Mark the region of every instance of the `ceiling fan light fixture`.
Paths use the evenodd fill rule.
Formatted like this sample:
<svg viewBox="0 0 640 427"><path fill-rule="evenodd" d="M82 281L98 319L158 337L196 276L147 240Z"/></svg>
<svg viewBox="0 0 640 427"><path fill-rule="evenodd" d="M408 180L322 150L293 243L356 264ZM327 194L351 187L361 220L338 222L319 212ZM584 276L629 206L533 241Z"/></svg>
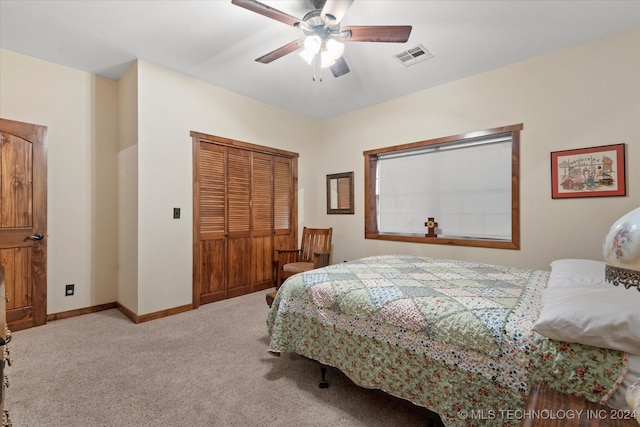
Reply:
<svg viewBox="0 0 640 427"><path fill-rule="evenodd" d="M303 44L304 48L299 54L302 59L309 65L312 65L314 58L321 50L323 46L323 42L321 38L317 35L308 35L304 40Z"/></svg>
<svg viewBox="0 0 640 427"><path fill-rule="evenodd" d="M309 65L311 65L314 57L316 55L308 54L310 53L306 50L303 50L299 52L299 56Z"/></svg>
<svg viewBox="0 0 640 427"><path fill-rule="evenodd" d="M337 59L341 57L344 51L344 43L331 39L324 41L317 35L310 35L305 38L304 43L304 49L299 54L308 65L311 65L318 52L320 52L320 64L321 68L327 68L333 66Z"/></svg>
<svg viewBox="0 0 640 427"><path fill-rule="evenodd" d="M316 54L317 55L312 55L305 50L304 50L299 53L299 55L308 65L313 66L313 62L316 56L320 56L320 68L326 68L330 67L335 64L337 58L333 58L326 52L328 51L323 51L320 55Z"/></svg>
<svg viewBox="0 0 640 427"><path fill-rule="evenodd" d="M313 56L320 51L323 43L321 38L317 35L308 35L304 40L304 51L308 53L309 55Z"/></svg>
<svg viewBox="0 0 640 427"><path fill-rule="evenodd" d="M334 61L338 59L344 52L344 43L338 41L332 38L325 42L326 51L334 60Z"/></svg>
<svg viewBox="0 0 640 427"><path fill-rule="evenodd" d="M336 61L337 60L333 58L325 52L322 52L321 57L321 68L326 68L330 67L334 65Z"/></svg>

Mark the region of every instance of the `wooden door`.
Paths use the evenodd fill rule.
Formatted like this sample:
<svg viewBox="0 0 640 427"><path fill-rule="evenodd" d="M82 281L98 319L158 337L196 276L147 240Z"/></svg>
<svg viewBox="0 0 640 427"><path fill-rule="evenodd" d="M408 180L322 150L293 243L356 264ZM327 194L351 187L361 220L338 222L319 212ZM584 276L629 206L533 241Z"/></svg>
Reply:
<svg viewBox="0 0 640 427"><path fill-rule="evenodd" d="M225 160L227 151L224 147L204 142L197 142L193 149L199 154L194 157L195 162L194 169L199 171L196 177L194 196L194 208L200 213L194 217L194 283L198 283L198 289L194 290L193 303L194 307L226 298L227 255L226 244L226 205L225 201L226 175Z"/></svg>
<svg viewBox="0 0 640 427"><path fill-rule="evenodd" d="M251 152L247 150L228 148L227 165L227 222L228 238L227 242L228 254L228 274L227 278L228 292L228 297L243 295L250 291L251 281L251 271L250 266L252 261L251 246L251 159Z"/></svg>
<svg viewBox="0 0 640 427"><path fill-rule="evenodd" d="M191 132L193 144L194 197L193 242L193 307L219 300L273 287L275 282L274 257L274 246L276 241L287 242L286 246L295 245L295 225L297 221L297 205L295 198L297 154L285 151L198 133Z"/></svg>
<svg viewBox="0 0 640 427"><path fill-rule="evenodd" d="M45 324L47 319L46 312L47 270L47 216L46 127L8 120L0 119L0 262L4 268L6 292L8 299L6 303L6 315L8 326L11 330L18 330Z"/></svg>
<svg viewBox="0 0 640 427"><path fill-rule="evenodd" d="M298 247L297 234L297 199L295 193L297 186L297 163L295 158L289 157L274 156L274 171L273 175L274 187L274 249L290 249ZM276 256L274 252L274 260Z"/></svg>
<svg viewBox="0 0 640 427"><path fill-rule="evenodd" d="M252 156L251 173L251 254L251 292L271 288L274 282L273 265L274 256L273 241L273 212L274 208L273 191L273 155L253 152Z"/></svg>

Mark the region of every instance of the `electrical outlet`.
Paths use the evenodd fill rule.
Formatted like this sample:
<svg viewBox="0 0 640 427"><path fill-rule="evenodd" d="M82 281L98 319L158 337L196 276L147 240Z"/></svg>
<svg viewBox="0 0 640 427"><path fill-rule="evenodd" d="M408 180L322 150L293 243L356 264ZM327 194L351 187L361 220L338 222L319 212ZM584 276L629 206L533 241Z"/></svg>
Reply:
<svg viewBox="0 0 640 427"><path fill-rule="evenodd" d="M74 294L74 289L75 285L73 284L67 284L65 287L65 296L73 296Z"/></svg>

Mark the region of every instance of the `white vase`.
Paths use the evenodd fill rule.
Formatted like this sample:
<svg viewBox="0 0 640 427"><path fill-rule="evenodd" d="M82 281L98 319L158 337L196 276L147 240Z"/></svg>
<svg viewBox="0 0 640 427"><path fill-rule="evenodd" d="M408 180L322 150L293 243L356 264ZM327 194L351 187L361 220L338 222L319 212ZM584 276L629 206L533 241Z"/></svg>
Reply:
<svg viewBox="0 0 640 427"><path fill-rule="evenodd" d="M640 277L640 208L637 208L618 219L611 227L603 242L603 255L607 265L606 278L608 283L616 285L623 284L627 289L635 285L640 292L638 281Z"/></svg>
<svg viewBox="0 0 640 427"><path fill-rule="evenodd" d="M628 403L631 409L632 413L634 413L638 424L640 424L640 380L630 386L627 390L626 397Z"/></svg>

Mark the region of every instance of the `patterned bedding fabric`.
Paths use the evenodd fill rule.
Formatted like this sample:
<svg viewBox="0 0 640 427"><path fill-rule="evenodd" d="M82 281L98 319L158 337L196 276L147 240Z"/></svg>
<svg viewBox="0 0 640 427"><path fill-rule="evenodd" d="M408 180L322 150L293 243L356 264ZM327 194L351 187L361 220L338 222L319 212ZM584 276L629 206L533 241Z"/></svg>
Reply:
<svg viewBox="0 0 640 427"><path fill-rule="evenodd" d="M283 284L270 310L267 321L271 352L294 352L339 369L360 386L380 389L438 413L447 426L495 425L518 426L525 415L524 409L530 384L542 381L561 391L582 396L587 400L605 403L626 375L625 353L549 340L531 331L541 309L541 293L548 281L548 272L470 262L406 256L376 256L334 265L292 276Z"/></svg>

